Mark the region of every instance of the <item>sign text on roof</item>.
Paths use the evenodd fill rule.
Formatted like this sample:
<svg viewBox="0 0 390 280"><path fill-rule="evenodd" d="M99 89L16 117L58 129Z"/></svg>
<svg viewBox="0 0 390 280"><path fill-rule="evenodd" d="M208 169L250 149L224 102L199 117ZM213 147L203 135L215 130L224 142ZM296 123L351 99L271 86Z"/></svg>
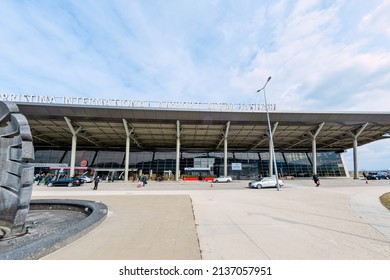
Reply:
<svg viewBox="0 0 390 280"><path fill-rule="evenodd" d="M178 109L225 111L265 111L266 108L265 104L260 104L254 103L250 104L225 102L210 102L206 103L198 102L174 101L148 101L124 99L97 98L87 97L65 97L47 96L27 94L0 93L0 101L7 101L28 103L51 104L73 105L94 106L120 107L129 108L150 108L171 109L180 110ZM276 111L276 104L268 104L268 111Z"/></svg>

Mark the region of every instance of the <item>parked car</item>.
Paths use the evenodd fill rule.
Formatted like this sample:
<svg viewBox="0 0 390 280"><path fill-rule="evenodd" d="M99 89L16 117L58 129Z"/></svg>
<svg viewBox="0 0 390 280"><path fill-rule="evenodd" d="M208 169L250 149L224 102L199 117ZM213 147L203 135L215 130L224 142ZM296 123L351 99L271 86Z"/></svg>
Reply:
<svg viewBox="0 0 390 280"><path fill-rule="evenodd" d="M277 187L275 177L263 177L265 178L261 178L258 180L253 181L249 182L248 186L251 188L262 188L273 187ZM278 179L279 186L282 187L284 184L282 180Z"/></svg>
<svg viewBox="0 0 390 280"><path fill-rule="evenodd" d="M380 179L386 179L386 180L390 179L390 177L388 173L384 172L378 172L377 174L377 178Z"/></svg>
<svg viewBox="0 0 390 280"><path fill-rule="evenodd" d="M370 180L375 180L386 179L386 180L390 179L389 173L388 175L386 172L370 172L369 174L368 172L367 179Z"/></svg>
<svg viewBox="0 0 390 280"><path fill-rule="evenodd" d="M232 182L232 177L230 176L221 176L216 178L215 179L214 177L213 182L217 183L222 182Z"/></svg>
<svg viewBox="0 0 390 280"><path fill-rule="evenodd" d="M82 175L80 178L81 181L83 181L83 183L91 183L92 181L93 180L89 177L85 175Z"/></svg>
<svg viewBox="0 0 390 280"><path fill-rule="evenodd" d="M47 186L49 187L56 186L66 186L70 187L75 186L80 186L82 182L79 178L78 178L63 177L58 179L50 181Z"/></svg>

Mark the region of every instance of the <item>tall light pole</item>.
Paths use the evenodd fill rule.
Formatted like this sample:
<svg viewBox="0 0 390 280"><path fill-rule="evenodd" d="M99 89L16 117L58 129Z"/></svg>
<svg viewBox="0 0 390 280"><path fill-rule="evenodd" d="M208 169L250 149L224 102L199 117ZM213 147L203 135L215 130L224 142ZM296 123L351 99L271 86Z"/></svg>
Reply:
<svg viewBox="0 0 390 280"><path fill-rule="evenodd" d="M277 189L279 192L280 188L278 180L278 173L276 161L275 153L274 149L273 138L270 121L268 109L268 105L266 95L265 89L268 83L271 79L271 75L267 80L265 84L261 89L257 90L257 92L263 91L264 93L265 104L266 110L267 119L269 132L269 142L272 147L272 154L274 167L275 177Z"/></svg>

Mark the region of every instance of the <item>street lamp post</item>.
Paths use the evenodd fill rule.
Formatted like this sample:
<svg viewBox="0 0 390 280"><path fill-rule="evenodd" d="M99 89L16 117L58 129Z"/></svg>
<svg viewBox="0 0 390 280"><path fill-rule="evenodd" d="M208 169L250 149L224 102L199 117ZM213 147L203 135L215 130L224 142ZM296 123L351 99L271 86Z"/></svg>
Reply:
<svg viewBox="0 0 390 280"><path fill-rule="evenodd" d="M263 91L264 93L265 104L266 110L267 119L269 132L269 142L272 147L272 154L274 167L275 177L277 189L278 191L280 190L280 186L278 180L278 173L276 161L275 153L274 149L273 138L270 121L268 109L268 105L266 95L265 89L268 83L271 79L271 75L267 80L265 84L261 89L257 90L257 92Z"/></svg>

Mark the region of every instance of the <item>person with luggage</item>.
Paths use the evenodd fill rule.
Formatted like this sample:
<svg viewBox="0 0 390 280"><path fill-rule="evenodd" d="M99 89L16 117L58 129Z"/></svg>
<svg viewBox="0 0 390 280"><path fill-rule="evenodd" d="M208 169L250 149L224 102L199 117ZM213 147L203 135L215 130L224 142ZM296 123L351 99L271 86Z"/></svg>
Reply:
<svg viewBox="0 0 390 280"><path fill-rule="evenodd" d="M313 174L313 180L315 184L315 187L319 187L320 183L320 180L317 174Z"/></svg>

